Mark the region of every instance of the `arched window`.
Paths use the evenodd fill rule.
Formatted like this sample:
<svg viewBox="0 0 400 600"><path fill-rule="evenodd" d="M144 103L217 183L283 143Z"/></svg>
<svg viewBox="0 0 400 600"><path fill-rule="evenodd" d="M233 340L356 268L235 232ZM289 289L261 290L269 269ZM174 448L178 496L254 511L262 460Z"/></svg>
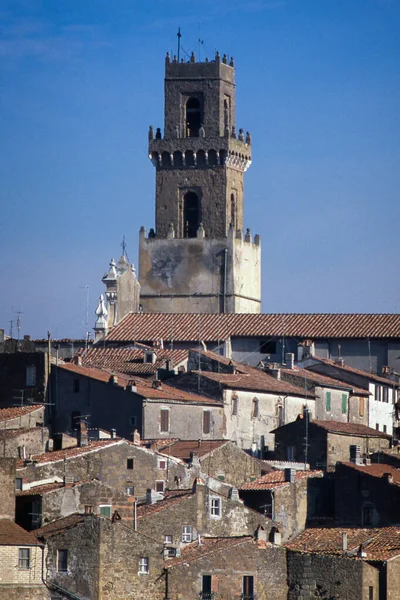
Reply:
<svg viewBox="0 0 400 600"><path fill-rule="evenodd" d="M217 158L217 154L215 150L214 149L210 149L208 152L208 162L209 166L217 166L218 162Z"/></svg>
<svg viewBox="0 0 400 600"><path fill-rule="evenodd" d="M201 108L199 98L192 97L187 100L186 106L186 123L187 137L198 137L201 124Z"/></svg>
<svg viewBox="0 0 400 600"><path fill-rule="evenodd" d="M162 166L165 167L170 167L171 165L171 157L169 153L165 151L162 154Z"/></svg>
<svg viewBox="0 0 400 600"><path fill-rule="evenodd" d="M193 238L197 236L197 232L200 222L200 213L199 200L197 194L194 192L187 192L184 197L184 208L183 212L184 222L184 237L189 238Z"/></svg>
<svg viewBox="0 0 400 600"><path fill-rule="evenodd" d="M178 151L175 151L173 155L174 167L183 167L183 164L182 153Z"/></svg>
<svg viewBox="0 0 400 600"><path fill-rule="evenodd" d="M205 166L206 164L205 152L203 150L199 150L197 153L197 166Z"/></svg>

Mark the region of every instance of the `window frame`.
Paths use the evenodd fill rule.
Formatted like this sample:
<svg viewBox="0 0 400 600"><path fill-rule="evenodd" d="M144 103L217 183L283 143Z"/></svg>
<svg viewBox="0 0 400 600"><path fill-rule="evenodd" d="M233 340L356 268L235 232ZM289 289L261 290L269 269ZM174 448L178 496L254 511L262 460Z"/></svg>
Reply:
<svg viewBox="0 0 400 600"><path fill-rule="evenodd" d="M215 519L220 519L221 517L222 509L222 505L221 498L218 496L210 496L209 499L209 512L210 518Z"/></svg>
<svg viewBox="0 0 400 600"><path fill-rule="evenodd" d="M158 458L158 469L162 471L166 471L167 469L167 462L168 462L166 458ZM166 466L161 466L163 464Z"/></svg>
<svg viewBox="0 0 400 600"><path fill-rule="evenodd" d="M127 470L134 470L134 466L135 464L133 456L126 459L128 460L127 461L126 466Z"/></svg>
<svg viewBox="0 0 400 600"><path fill-rule="evenodd" d="M26 365L25 372L25 377L26 387L34 388L37 384L37 372L36 365L32 364L28 365Z"/></svg>
<svg viewBox="0 0 400 600"><path fill-rule="evenodd" d="M165 481L163 480L155 480L155 491L159 493L164 493L165 491ZM158 484L162 484L162 489L156 489L159 487Z"/></svg>
<svg viewBox="0 0 400 600"><path fill-rule="evenodd" d="M31 548L29 547L19 547L18 550L18 569L21 570L29 570L31 567Z"/></svg>
<svg viewBox="0 0 400 600"><path fill-rule="evenodd" d="M126 486L125 489L126 495L129 496L134 496L134 486Z"/></svg>
<svg viewBox="0 0 400 600"><path fill-rule="evenodd" d="M141 575L148 575L150 570L149 559L149 557L140 557L139 560L139 565L138 574Z"/></svg>
<svg viewBox="0 0 400 600"><path fill-rule="evenodd" d="M60 573L68 573L68 549L57 549L57 572ZM61 553L65 553L60 561L60 559ZM60 568L61 566L65 566L65 568Z"/></svg>
<svg viewBox="0 0 400 600"><path fill-rule="evenodd" d="M211 423L211 410L207 409L204 409L202 415L202 431L204 435L208 435L210 434L212 430ZM207 422L206 415L208 415L208 424Z"/></svg>
<svg viewBox="0 0 400 600"><path fill-rule="evenodd" d="M164 534L164 541L163 543L167 545L168 544L173 544L173 535L168 534Z"/></svg>
<svg viewBox="0 0 400 600"><path fill-rule="evenodd" d="M15 480L15 490L18 491L22 491L23 489L23 479L19 477L18 476Z"/></svg>
<svg viewBox="0 0 400 600"><path fill-rule="evenodd" d="M184 525L182 529L182 538L181 536L182 543L191 543L193 540L193 527L190 525Z"/></svg>
<svg viewBox="0 0 400 600"><path fill-rule="evenodd" d="M326 391L325 408L326 412L331 412L332 408L332 396L330 391Z"/></svg>

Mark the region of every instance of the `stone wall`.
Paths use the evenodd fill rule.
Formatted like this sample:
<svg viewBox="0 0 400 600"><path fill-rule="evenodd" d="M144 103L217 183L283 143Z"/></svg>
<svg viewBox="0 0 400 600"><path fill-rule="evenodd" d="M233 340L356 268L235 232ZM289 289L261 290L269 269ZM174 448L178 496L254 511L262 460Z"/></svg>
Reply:
<svg viewBox="0 0 400 600"><path fill-rule="evenodd" d="M363 561L341 556L334 556L287 551L289 593L286 600L313 600L317 597L324 598L346 598L346 600L364 600L369 598L369 586L373 586L373 599L379 599L379 570Z"/></svg>
<svg viewBox="0 0 400 600"><path fill-rule="evenodd" d="M176 487L176 480L185 481L186 469L182 463L173 459L168 459L168 469L159 469L159 461L160 455L150 450L121 441L108 446L90 451L80 456L69 457L65 462L61 459L54 462L46 462L28 465L17 470L17 477L22 477L24 482L38 481L56 476L63 478L64 476L71 477L76 481L86 481L92 479L98 479L124 493L127 487L134 487L134 492L137 497L145 496L147 488L154 489L156 480L164 480L166 486ZM128 459L133 459L133 469L128 468Z"/></svg>
<svg viewBox="0 0 400 600"><path fill-rule="evenodd" d="M15 418L0 421L0 431L4 429L12 429L33 428L44 424L44 405L38 408Z"/></svg>
<svg viewBox="0 0 400 600"><path fill-rule="evenodd" d="M0 432L0 454L7 457L21 458L25 448L25 456L27 457L45 452L47 448L49 437L49 431L47 427L37 427L30 429L2 430Z"/></svg>
<svg viewBox="0 0 400 600"><path fill-rule="evenodd" d="M261 470L260 463L250 455L239 448L234 443L228 442L228 443L212 451L204 457L198 457L202 472L222 480L236 487L253 480L261 475Z"/></svg>
<svg viewBox="0 0 400 600"><path fill-rule="evenodd" d="M42 584L42 548L39 546L0 545L0 591L1 585L36 586ZM26 548L30 549L30 567L27 569L19 568L19 548Z"/></svg>
<svg viewBox="0 0 400 600"><path fill-rule="evenodd" d="M16 468L16 460L13 458L4 458L0 457L0 488L1 492L0 513L0 519L10 519L14 521L15 517L15 490Z"/></svg>
<svg viewBox="0 0 400 600"><path fill-rule="evenodd" d="M327 440L327 457L328 465L335 465L337 461L347 462L350 458L350 445L359 445L361 455L368 455L377 451L386 449L390 447L390 440L384 438L368 437L341 435L332 433L328 433Z"/></svg>
<svg viewBox="0 0 400 600"><path fill-rule="evenodd" d="M266 543L260 548L254 540L247 540L241 544L187 562L183 562L173 567L168 568L168 591L167 600L198 600L202 587L202 575L212 575L212 586L216 599L221 600L239 599L243 591L243 577L249 575L254 577L255 586L254 591L257 600L287 600L286 565L285 552L283 548Z"/></svg>

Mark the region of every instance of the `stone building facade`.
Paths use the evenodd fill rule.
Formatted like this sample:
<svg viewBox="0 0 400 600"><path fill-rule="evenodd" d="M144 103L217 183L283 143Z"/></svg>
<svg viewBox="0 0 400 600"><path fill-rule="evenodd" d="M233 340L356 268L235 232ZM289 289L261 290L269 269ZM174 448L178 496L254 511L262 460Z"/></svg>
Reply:
<svg viewBox="0 0 400 600"><path fill-rule="evenodd" d="M141 302L144 312L200 313L260 313L261 297L261 249L259 236L252 237L249 229L244 233L244 174L251 163L251 137L242 130L236 131L236 95L233 61L229 63L217 53L215 60L197 63L193 54L189 63L180 63L167 55L165 70L165 110L164 135L151 127L149 133L149 156L156 169L156 228L147 235L145 229L141 228L139 244L139 278L141 286Z"/></svg>

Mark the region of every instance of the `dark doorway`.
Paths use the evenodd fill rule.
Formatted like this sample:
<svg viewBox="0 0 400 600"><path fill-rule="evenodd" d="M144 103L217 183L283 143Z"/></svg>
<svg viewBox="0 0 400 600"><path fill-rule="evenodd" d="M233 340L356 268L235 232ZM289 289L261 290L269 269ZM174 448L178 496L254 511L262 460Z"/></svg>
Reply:
<svg viewBox="0 0 400 600"><path fill-rule="evenodd" d="M254 600L254 577L252 576L244 576L243 579L243 597L242 595L243 600Z"/></svg>

